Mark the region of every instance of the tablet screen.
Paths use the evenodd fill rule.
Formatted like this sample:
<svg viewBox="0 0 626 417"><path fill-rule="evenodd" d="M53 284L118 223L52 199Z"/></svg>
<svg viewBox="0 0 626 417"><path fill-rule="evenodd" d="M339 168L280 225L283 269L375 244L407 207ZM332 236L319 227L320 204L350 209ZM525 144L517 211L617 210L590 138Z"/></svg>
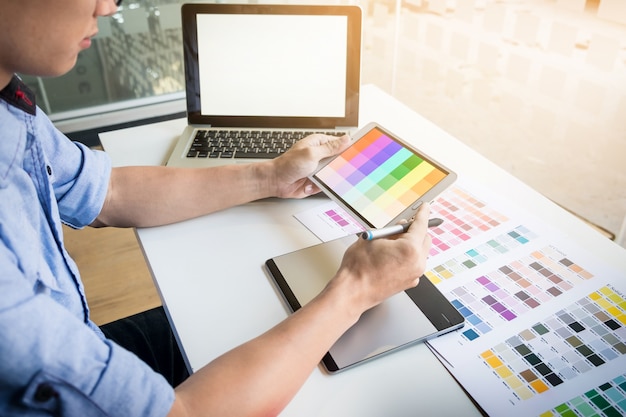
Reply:
<svg viewBox="0 0 626 417"><path fill-rule="evenodd" d="M380 228L398 220L399 216L417 208L426 199L428 193L439 185L443 185L438 192L455 179L444 181L452 173L416 150L410 147L379 126L371 124L362 135L346 150L314 174L312 178L327 194L329 193L370 227Z"/></svg>

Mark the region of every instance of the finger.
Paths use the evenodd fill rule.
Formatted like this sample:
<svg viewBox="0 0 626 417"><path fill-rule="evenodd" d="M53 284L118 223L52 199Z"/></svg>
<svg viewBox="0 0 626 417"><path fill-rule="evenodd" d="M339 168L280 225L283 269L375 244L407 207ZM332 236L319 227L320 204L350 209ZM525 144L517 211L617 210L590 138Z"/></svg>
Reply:
<svg viewBox="0 0 626 417"><path fill-rule="evenodd" d="M340 137L331 136L327 135L318 135L318 141L319 157L324 158L335 155L341 152L347 148L350 144L351 140L350 136L346 134Z"/></svg>
<svg viewBox="0 0 626 417"><path fill-rule="evenodd" d="M425 201L419 208L415 216L415 219L409 228L407 232L411 238L415 237L419 238L427 235L428 227L428 222L430 215L430 204Z"/></svg>
<svg viewBox="0 0 626 417"><path fill-rule="evenodd" d="M317 137L317 140L318 138L320 144L330 142L335 142L338 140L348 139L349 140L351 139L350 135L346 133L345 135L339 136L323 134L314 134L310 136Z"/></svg>
<svg viewBox="0 0 626 417"><path fill-rule="evenodd" d="M430 234L426 233L422 242L421 241L421 246L420 251L421 255L418 259L417 265L416 265L419 271L420 275L423 274L426 269L428 257L430 251L431 243L431 239Z"/></svg>
<svg viewBox="0 0 626 417"><path fill-rule="evenodd" d="M333 155L338 153L346 149L351 143L351 139L350 135L346 134L340 137L335 137L326 143L330 151Z"/></svg>
<svg viewBox="0 0 626 417"><path fill-rule="evenodd" d="M304 186L304 192L306 195L310 195L315 194L321 191L319 187L318 186L307 179Z"/></svg>
<svg viewBox="0 0 626 417"><path fill-rule="evenodd" d="M432 242L431 236L427 233L426 232L422 245L422 253L429 253L431 248Z"/></svg>

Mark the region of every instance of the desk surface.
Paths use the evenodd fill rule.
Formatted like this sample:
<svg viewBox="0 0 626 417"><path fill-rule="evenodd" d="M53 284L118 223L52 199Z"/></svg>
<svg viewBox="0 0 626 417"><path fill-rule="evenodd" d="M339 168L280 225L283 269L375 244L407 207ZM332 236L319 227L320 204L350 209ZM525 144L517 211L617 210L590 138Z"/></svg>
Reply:
<svg viewBox="0 0 626 417"><path fill-rule="evenodd" d="M252 203L174 225L137 230L138 236L159 291L191 368L196 370L224 352L261 333L287 316L288 310L262 266L267 258L317 243L318 239L292 216L324 202L323 196L302 200L283 200L271 199ZM305 416L334 415L338 416L425 415L479 415L478 411L454 379L423 343L332 376L317 368L282 415ZM362 88L360 125L376 121L456 171L462 180L477 183L506 200L512 201L543 220L571 240L580 243L602 262L618 271L626 272L626 257L623 249L609 241L584 223L536 192L376 87L369 85ZM115 166L163 164L186 123L184 118L161 123L100 134L102 145L111 156Z"/></svg>

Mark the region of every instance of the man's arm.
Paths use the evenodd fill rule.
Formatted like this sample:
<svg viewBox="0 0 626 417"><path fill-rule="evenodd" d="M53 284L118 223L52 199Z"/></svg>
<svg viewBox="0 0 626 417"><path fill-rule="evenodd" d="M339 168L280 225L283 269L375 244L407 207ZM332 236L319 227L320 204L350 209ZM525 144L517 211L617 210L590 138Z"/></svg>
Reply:
<svg viewBox="0 0 626 417"><path fill-rule="evenodd" d="M338 153L349 145L349 137L338 138L322 135L313 135L296 143L288 152L273 160L250 164L238 164L213 168L195 169L164 167L122 167L113 169L104 206L92 226L145 227L167 224L192 218L258 199L270 197L300 198L319 191L306 177L316 168L320 160Z"/></svg>
<svg viewBox="0 0 626 417"><path fill-rule="evenodd" d="M176 389L176 399L169 416L276 416L297 392L334 342L350 327L355 323L363 312L396 293L416 285L425 268L427 255L430 247L430 239L427 233L428 204L424 204L418 212L416 220L406 233L395 238L366 241L360 239L348 249L338 273L320 295L264 334L238 347L218 358L194 374Z"/></svg>

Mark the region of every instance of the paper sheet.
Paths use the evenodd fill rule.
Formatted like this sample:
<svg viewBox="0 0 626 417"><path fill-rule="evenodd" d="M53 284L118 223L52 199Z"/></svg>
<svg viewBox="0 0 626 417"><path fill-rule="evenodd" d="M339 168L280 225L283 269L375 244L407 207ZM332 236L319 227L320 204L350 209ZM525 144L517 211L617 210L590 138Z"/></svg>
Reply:
<svg viewBox="0 0 626 417"><path fill-rule="evenodd" d="M427 275L466 318L465 328L428 342L450 371L488 414L514 416L625 415L626 409L626 280L547 225L490 195L485 199L477 187L458 182L432 204L432 216L445 218L440 230L431 230L433 245Z"/></svg>

